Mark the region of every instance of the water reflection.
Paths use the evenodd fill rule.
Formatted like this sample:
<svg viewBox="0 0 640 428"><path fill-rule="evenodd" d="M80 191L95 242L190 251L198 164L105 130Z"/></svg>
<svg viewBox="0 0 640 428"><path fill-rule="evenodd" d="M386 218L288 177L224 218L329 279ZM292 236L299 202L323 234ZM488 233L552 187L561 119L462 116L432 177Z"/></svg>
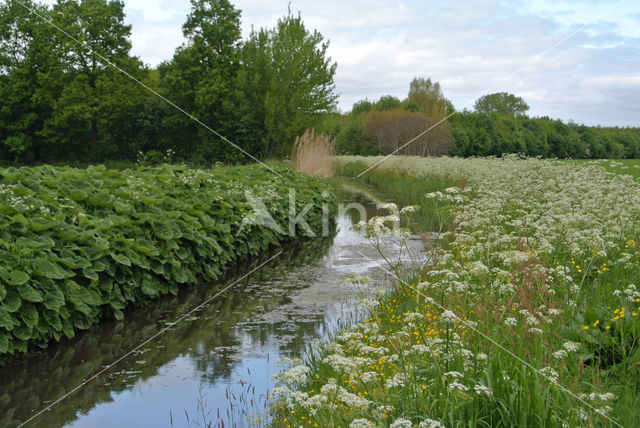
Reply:
<svg viewBox="0 0 640 428"><path fill-rule="evenodd" d="M261 400L272 385L270 378L279 369L273 365L280 356L300 356L311 342L324 337L340 323L358 315L353 306L359 291L340 283L346 274L372 272L380 262L380 257L367 241L358 234L349 230L350 225L360 220L354 210L337 219L337 230L328 238L301 242L290 247L271 263L261 268L196 313L159 337L31 422L28 426L61 427L168 426L172 419L175 426L187 425L185 411L192 419L198 415L197 401L200 394L214 412L209 418L217 420L217 408L228 426L234 422L243 426L242 412L255 414L262 411ZM106 323L0 369L0 427L16 426L102 369L208 298L225 285L211 284L182 290L178 296L151 302L147 307L128 311L123 321ZM232 283L270 256L243 266L226 277L226 284ZM348 193L342 199L365 203L368 215L375 215L375 205L363 195ZM422 246L418 238L410 242L417 253Z"/></svg>

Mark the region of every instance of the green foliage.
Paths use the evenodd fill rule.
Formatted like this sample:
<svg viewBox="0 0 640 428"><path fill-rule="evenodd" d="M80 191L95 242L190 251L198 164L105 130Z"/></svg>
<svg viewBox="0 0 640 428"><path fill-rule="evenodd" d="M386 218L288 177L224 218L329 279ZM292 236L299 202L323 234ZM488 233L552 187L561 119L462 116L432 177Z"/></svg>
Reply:
<svg viewBox="0 0 640 428"><path fill-rule="evenodd" d="M38 75L47 69L42 53L47 47L50 32L44 23L33 19L33 15L15 0L0 4L0 101L0 156L9 159L30 161L37 157L43 145L43 138L34 131L42 128L44 119L50 115L50 106L34 98L38 85ZM42 14L46 14L46 7L34 4L29 0L24 0L24 4Z"/></svg>
<svg viewBox="0 0 640 428"><path fill-rule="evenodd" d="M192 0L192 8L183 27L183 33L188 42L177 48L172 60L159 66L161 86L166 97L219 133L247 151L255 153L255 149L251 147L249 127L252 123L246 102L240 95L237 80L240 69L240 46L241 40L240 11L236 9L226 0ZM180 157L210 161L246 161L246 156L219 137L203 127L199 126L181 112L172 109L165 119L165 124L171 137L172 143Z"/></svg>
<svg viewBox="0 0 640 428"><path fill-rule="evenodd" d="M509 153L521 153L531 156L584 159L609 158L629 158L637 155L640 144L640 128L612 128L590 127L570 123L566 124L559 120L552 120L548 118L531 118L524 116L513 116L494 113L490 114L465 111L452 115L450 119L454 133L454 142L449 154L463 157L492 155L499 156Z"/></svg>
<svg viewBox="0 0 640 428"><path fill-rule="evenodd" d="M244 46L243 53L244 70L241 75L241 86L255 114L255 122L261 129L264 155L289 156L296 136L313 127L314 121L323 114L335 111L337 97L333 81L337 65L326 55L329 45L318 31L311 32L306 27L299 14L297 17L289 13L279 20L275 28L253 31Z"/></svg>
<svg viewBox="0 0 640 428"><path fill-rule="evenodd" d="M258 166L198 170L180 166L163 165L118 171L106 169L102 166L79 169L49 167L0 169L0 259L4 261L0 271L0 353L25 352L28 343L44 347L48 341L73 336L78 329L85 329L104 317L120 319L124 308L131 304L139 304L150 298L177 292L179 286L218 279L226 267L249 256L256 256L271 247L294 237L270 228L242 222L246 216L255 213L245 191L261 196L269 212L282 231L289 231L289 189L296 189L296 213L309 203L313 205L305 219L313 230L319 230L322 224L322 204L335 209L335 198L320 195L326 187L315 180L275 165L281 178Z"/></svg>
<svg viewBox="0 0 640 428"><path fill-rule="evenodd" d="M495 113L514 116L524 114L529 110L529 106L522 98L506 92L501 92L482 96L475 102L474 107L477 112L486 114Z"/></svg>
<svg viewBox="0 0 640 428"><path fill-rule="evenodd" d="M373 109L376 111L389 111L400 108L402 104L401 100L391 95L385 95L380 97L380 99L374 104Z"/></svg>
<svg viewBox="0 0 640 428"><path fill-rule="evenodd" d="M43 132L55 145L54 152L58 156L94 159L108 157L118 146L109 143L109 132L105 130L125 120L142 102L146 94L141 86L106 63L102 58L105 58L139 79L143 79L145 72L141 62L130 54L130 44L131 26L124 24L124 2L114 0L59 0L53 7L50 13L53 24L63 29L74 38L90 48L79 46L77 42L59 31L52 32L52 40L46 53L51 68L39 78L38 97L48 101L52 109L52 114L45 122Z"/></svg>
<svg viewBox="0 0 640 428"><path fill-rule="evenodd" d="M339 154L343 154L362 155L371 154L371 150L366 144L361 121L356 119L350 121L341 129L336 138L336 149Z"/></svg>
<svg viewBox="0 0 640 428"><path fill-rule="evenodd" d="M434 82L430 79L418 78L414 78L411 83L407 100L413 103L419 107L419 111L432 116L442 117L446 116L447 102L441 90L439 82Z"/></svg>

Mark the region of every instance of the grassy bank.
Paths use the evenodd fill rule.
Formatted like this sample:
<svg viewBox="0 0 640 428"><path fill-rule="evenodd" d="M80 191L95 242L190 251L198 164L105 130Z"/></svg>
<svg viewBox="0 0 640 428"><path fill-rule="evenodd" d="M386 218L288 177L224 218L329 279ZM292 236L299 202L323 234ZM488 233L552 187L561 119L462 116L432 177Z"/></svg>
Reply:
<svg viewBox="0 0 640 428"><path fill-rule="evenodd" d="M638 221L640 214L640 186L632 177L610 174L598 166L508 157L501 159L453 159L391 158L377 174L396 175L400 187L410 188L418 181L453 181L461 184L427 195L435 204L435 211L448 210L452 216L451 227L435 247L431 264L395 281L388 294L371 302L371 317L344 330L306 365L296 362L279 376L280 384L273 396L280 397L273 426L429 427L478 426L637 426L640 404L640 293L636 286L640 265ZM341 158L338 162L372 165L378 158Z"/></svg>
<svg viewBox="0 0 640 428"><path fill-rule="evenodd" d="M421 207L412 217L412 227L417 232L437 231L448 227L450 223L450 214L442 210L436 215L437 202L432 199L423 198L425 194L444 190L449 187L454 186L465 187L465 177L458 178L441 176L436 176L428 180L408 175L400 171L376 168L369 171L360 178L356 177L368 169L369 165L363 161L368 158L350 157L337 157L335 174L340 176L349 177L373 185L385 195L389 195L393 200L403 205L413 205Z"/></svg>
<svg viewBox="0 0 640 428"><path fill-rule="evenodd" d="M50 340L73 336L77 330L88 328L103 318L121 319L125 306L143 304L148 299L176 292L179 286L216 280L229 265L296 237L289 235L290 189L295 189L296 213L309 203L313 206L304 218L313 230L322 230L322 205L335 209L336 203L331 193L321 194L326 188L324 184L275 165L280 177L259 166L225 167L203 170L165 165L121 170L109 170L99 166L85 169L47 167L0 169L0 306L0 355L27 351L29 345L45 346ZM254 197L260 197L273 219L273 228L255 210Z"/></svg>

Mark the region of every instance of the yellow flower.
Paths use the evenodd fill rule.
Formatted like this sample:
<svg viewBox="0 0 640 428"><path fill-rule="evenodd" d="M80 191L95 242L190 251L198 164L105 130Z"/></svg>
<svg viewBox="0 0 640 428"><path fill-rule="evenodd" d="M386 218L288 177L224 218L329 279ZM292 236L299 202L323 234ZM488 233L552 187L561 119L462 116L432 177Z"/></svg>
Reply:
<svg viewBox="0 0 640 428"><path fill-rule="evenodd" d="M584 327L583 325L582 330L588 330L589 328L589 326L587 325L585 326Z"/></svg>
<svg viewBox="0 0 640 428"><path fill-rule="evenodd" d="M600 322L598 319L597 321L593 323L593 327L596 327L599 323Z"/></svg>

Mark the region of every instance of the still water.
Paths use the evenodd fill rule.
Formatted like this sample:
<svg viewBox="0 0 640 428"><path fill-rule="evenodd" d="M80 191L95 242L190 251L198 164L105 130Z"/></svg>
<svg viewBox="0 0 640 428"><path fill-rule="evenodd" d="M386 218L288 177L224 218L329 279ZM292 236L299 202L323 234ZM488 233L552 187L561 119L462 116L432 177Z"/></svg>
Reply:
<svg viewBox="0 0 640 428"><path fill-rule="evenodd" d="M266 425L265 403L267 391L274 386L271 377L281 369L274 363L281 357L302 357L317 340L326 340L338 326L362 316L357 303L367 290L342 281L351 273L369 274L378 282L384 281L384 261L368 240L349 227L360 219L355 210L337 218L336 231L327 238L299 242L288 247L270 262L245 278L240 279L275 253L236 268L222 282L182 289L179 295L150 302L148 306L129 310L123 321L102 323L70 340L64 340L0 369L0 427L15 427L72 390L226 286L238 282L234 286L202 308L77 390L25 425L29 427L122 427L205 426L204 421L217 423L224 420L225 426L249 426L248 419L260 418L259 425ZM376 196L360 187L341 192L341 201L363 203L368 216L376 215ZM420 258L422 243L418 237L411 237L408 244L413 258ZM397 256L401 247L398 241L390 239L385 243L386 251ZM402 253L408 259L406 248Z"/></svg>

